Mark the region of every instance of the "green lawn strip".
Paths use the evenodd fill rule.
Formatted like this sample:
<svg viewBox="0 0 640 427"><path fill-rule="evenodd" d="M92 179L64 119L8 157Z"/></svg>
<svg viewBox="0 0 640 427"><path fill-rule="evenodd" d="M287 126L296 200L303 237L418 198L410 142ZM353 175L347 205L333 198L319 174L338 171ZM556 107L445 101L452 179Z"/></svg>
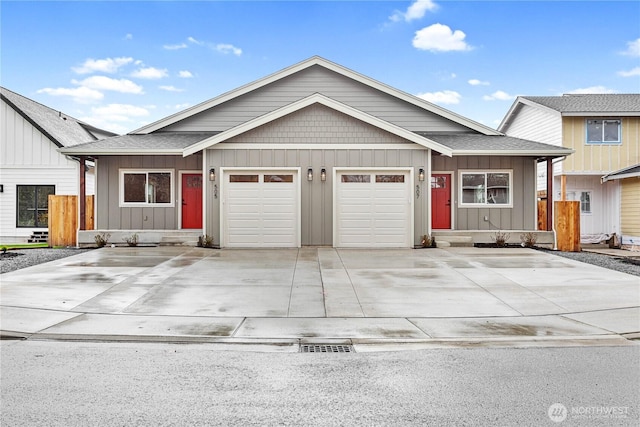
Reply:
<svg viewBox="0 0 640 427"><path fill-rule="evenodd" d="M0 244L0 251L5 251L4 247L6 250L21 249L41 248L45 248L49 247L48 243L25 243L23 244Z"/></svg>

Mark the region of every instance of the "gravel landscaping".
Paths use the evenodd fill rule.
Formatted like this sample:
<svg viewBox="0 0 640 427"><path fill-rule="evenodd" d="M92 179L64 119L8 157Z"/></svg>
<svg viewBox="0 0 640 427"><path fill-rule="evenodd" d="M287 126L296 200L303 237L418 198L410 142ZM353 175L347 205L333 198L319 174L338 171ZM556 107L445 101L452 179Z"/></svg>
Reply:
<svg viewBox="0 0 640 427"><path fill-rule="evenodd" d="M28 249L12 250L8 251L4 254L0 254L0 273L5 273L66 257L83 253L93 249L82 249L70 248L60 249L38 248Z"/></svg>
<svg viewBox="0 0 640 427"><path fill-rule="evenodd" d="M14 250L9 251L5 254L0 255L0 273L4 273L66 257L83 253L94 249L77 249L73 248L61 249L40 248L38 249ZM561 252L557 251L543 250L544 252L555 255L613 270L622 272L633 275L640 276L640 264L631 262L622 258L588 252ZM636 262L640 262L640 257L636 257Z"/></svg>

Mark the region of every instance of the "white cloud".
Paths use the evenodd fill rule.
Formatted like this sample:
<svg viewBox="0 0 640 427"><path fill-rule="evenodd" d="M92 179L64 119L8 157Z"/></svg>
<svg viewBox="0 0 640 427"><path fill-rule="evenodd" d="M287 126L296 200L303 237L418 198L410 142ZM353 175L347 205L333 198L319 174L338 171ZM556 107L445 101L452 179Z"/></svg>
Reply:
<svg viewBox="0 0 640 427"><path fill-rule="evenodd" d="M193 75L190 71L186 70L182 70L180 71L179 72L179 77L184 78L192 78L193 76Z"/></svg>
<svg viewBox="0 0 640 427"><path fill-rule="evenodd" d="M461 96L458 92L449 90L445 90L443 91L434 92L428 93L421 93L416 96L420 98L433 103L440 104L457 104L460 102Z"/></svg>
<svg viewBox="0 0 640 427"><path fill-rule="evenodd" d="M126 57L120 57L118 58L108 58L95 60L91 58L87 59L80 67L72 67L73 71L79 74L87 74L95 72L113 73L117 72L119 68L132 62L134 58Z"/></svg>
<svg viewBox="0 0 640 427"><path fill-rule="evenodd" d="M81 81L72 80L72 83L92 89L99 90L106 90L124 93L143 94L143 87L138 85L131 81L126 79L115 79L104 76L92 76Z"/></svg>
<svg viewBox="0 0 640 427"><path fill-rule="evenodd" d="M406 12L396 11L388 18L394 22L398 22L403 20L407 22L414 20L419 19L423 17L427 11L434 11L439 7L431 0L417 0L409 6Z"/></svg>
<svg viewBox="0 0 640 427"><path fill-rule="evenodd" d="M188 37L187 41L188 40L191 43L199 45L204 45L204 42L202 42L192 37Z"/></svg>
<svg viewBox="0 0 640 427"><path fill-rule="evenodd" d="M512 100L516 97L511 95L503 91L499 90L490 95L486 95L482 98L487 101L500 100L504 101L508 100Z"/></svg>
<svg viewBox="0 0 640 427"><path fill-rule="evenodd" d="M473 49L464 40L466 36L464 32L457 30L453 32L448 26L437 23L417 31L413 40L413 46L418 49L423 50L428 50L433 52L458 51L467 51Z"/></svg>
<svg viewBox="0 0 640 427"><path fill-rule="evenodd" d="M468 79L468 84L472 85L473 86L487 86L491 84L487 81L483 81L476 79L470 79L469 81Z"/></svg>
<svg viewBox="0 0 640 427"><path fill-rule="evenodd" d="M242 50L230 44L217 44L214 49L219 52L225 54L232 53L237 56L239 56L242 54Z"/></svg>
<svg viewBox="0 0 640 427"><path fill-rule="evenodd" d="M163 45L163 48L167 50L175 50L184 49L188 47L186 43L181 43L179 44L167 45Z"/></svg>
<svg viewBox="0 0 640 427"><path fill-rule="evenodd" d="M566 93L573 94L609 94L616 93L614 90L607 88L603 86L593 86L589 87L576 89L568 92Z"/></svg>
<svg viewBox="0 0 640 427"><path fill-rule="evenodd" d="M75 102L85 104L99 101L103 99L104 95L99 91L85 87L79 87L77 88L44 88L37 91L39 93L45 93L54 96L70 96Z"/></svg>
<svg viewBox="0 0 640 427"><path fill-rule="evenodd" d="M159 89L171 92L182 92L185 90L181 89L180 89L170 85L161 85L163 86L159 86Z"/></svg>
<svg viewBox="0 0 640 427"><path fill-rule="evenodd" d="M147 79L160 79L168 76L167 69L160 69L152 67L147 67L145 68L141 68L135 71L130 75L133 77Z"/></svg>
<svg viewBox="0 0 640 427"><path fill-rule="evenodd" d="M623 77L627 77L640 76L640 67L636 67L628 71L621 71L617 73L619 75Z"/></svg>
<svg viewBox="0 0 640 427"><path fill-rule="evenodd" d="M627 50L621 52L621 54L634 57L640 57L640 38L637 39L629 42L627 42Z"/></svg>
<svg viewBox="0 0 640 427"><path fill-rule="evenodd" d="M133 35L131 33L127 33L125 36L125 40L131 40L133 39Z"/></svg>
<svg viewBox="0 0 640 427"><path fill-rule="evenodd" d="M185 109L189 107L191 105L188 103L183 103L181 104L177 104L173 106L174 109L179 110Z"/></svg>

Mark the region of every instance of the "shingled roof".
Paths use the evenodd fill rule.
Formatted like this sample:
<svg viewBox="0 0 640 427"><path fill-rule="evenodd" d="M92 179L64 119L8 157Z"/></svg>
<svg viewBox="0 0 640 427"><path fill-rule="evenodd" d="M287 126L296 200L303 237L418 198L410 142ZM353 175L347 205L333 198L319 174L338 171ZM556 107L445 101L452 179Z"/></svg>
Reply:
<svg viewBox="0 0 640 427"><path fill-rule="evenodd" d="M640 115L640 94L566 94L561 96L523 96L520 98L539 104L557 111L565 115L579 115L585 113L625 115Z"/></svg>
<svg viewBox="0 0 640 427"><path fill-rule="evenodd" d="M18 94L3 87L0 87L0 98L8 104L59 147L68 147L96 140L100 137L117 135L118 134L97 128L74 118L57 110L51 108Z"/></svg>

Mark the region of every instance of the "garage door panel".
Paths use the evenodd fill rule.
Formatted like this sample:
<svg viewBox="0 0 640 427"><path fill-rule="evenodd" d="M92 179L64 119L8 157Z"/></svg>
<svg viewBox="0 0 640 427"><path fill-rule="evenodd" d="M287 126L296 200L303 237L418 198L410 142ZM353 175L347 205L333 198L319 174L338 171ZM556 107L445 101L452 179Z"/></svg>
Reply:
<svg viewBox="0 0 640 427"><path fill-rule="evenodd" d="M336 185L336 240L335 245L341 247L411 247L411 191L409 175L407 171L397 170L380 172L373 171L369 172L339 172ZM361 182L344 182L343 175L364 177Z"/></svg>
<svg viewBox="0 0 640 427"><path fill-rule="evenodd" d="M226 246L247 247L298 247L298 230L299 200L297 180L299 175L290 171L262 171L245 171L225 173L225 181L223 210L224 222L224 238ZM234 180L246 179L247 175L251 177L252 182L230 182L232 176Z"/></svg>

